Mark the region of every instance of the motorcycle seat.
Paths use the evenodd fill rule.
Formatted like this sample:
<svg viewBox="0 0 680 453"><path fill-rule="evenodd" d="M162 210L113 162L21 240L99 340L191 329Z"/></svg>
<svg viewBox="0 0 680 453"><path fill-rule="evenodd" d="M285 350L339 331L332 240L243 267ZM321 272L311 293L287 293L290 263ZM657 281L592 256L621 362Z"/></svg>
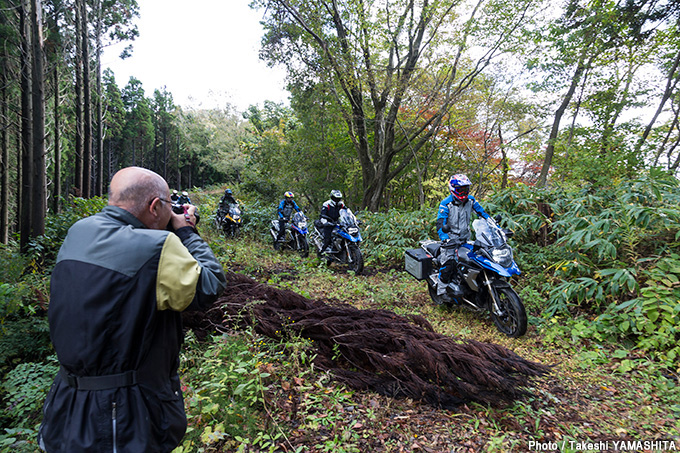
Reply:
<svg viewBox="0 0 680 453"><path fill-rule="evenodd" d="M458 255L459 261L469 261L468 252L472 251L472 247L468 244L464 244L462 245L461 245L457 252L458 252Z"/></svg>
<svg viewBox="0 0 680 453"><path fill-rule="evenodd" d="M431 242L433 243L426 244L425 247L427 251L431 255L435 257L439 255L440 248L441 246L441 242Z"/></svg>

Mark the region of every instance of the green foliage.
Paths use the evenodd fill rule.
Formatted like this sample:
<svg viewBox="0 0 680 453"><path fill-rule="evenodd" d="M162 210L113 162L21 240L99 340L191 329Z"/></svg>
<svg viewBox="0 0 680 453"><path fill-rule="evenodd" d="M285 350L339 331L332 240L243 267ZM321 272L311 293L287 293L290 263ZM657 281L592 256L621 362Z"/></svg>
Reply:
<svg viewBox="0 0 680 453"><path fill-rule="evenodd" d="M227 448L256 448L260 451L271 451L281 433L274 430L265 430L259 423L266 404L264 395L275 364L280 363L290 357L302 361L293 366L302 375L308 372L309 359L305 350L309 347L303 340L269 344L248 331L240 334L218 337L201 353L201 348L196 348L194 353L184 356L185 366L191 366L184 371L185 404L189 423L187 434L178 452L195 451L196 445L214 445L220 442Z"/></svg>
<svg viewBox="0 0 680 453"><path fill-rule="evenodd" d="M1 414L3 421L2 426L10 426L27 428L35 425L40 419L42 406L47 393L58 370L58 365L54 356L48 363L40 363L28 362L19 364L4 376L0 389L3 403Z"/></svg>
<svg viewBox="0 0 680 453"><path fill-rule="evenodd" d="M184 378L186 383L184 388L189 428L182 445L185 451L191 451L189 447L198 443L210 444L239 435L248 436L256 431L256 426L251 425L251 421L257 418L255 414L260 407L256 405L262 402L262 377L258 367L259 358L252 355L243 340L229 341L225 338L217 341L206 350L202 357L189 358L188 362L193 365L191 369L187 369Z"/></svg>
<svg viewBox="0 0 680 453"><path fill-rule="evenodd" d="M415 211L408 211L393 209L383 213L376 213L364 210L356 215L361 222L361 233L364 240L361 247L367 263L374 264L395 264L403 261L404 249L419 248L419 241L436 237L435 225L436 211L432 209L426 209Z"/></svg>
<svg viewBox="0 0 680 453"><path fill-rule="evenodd" d="M28 258L18 252L18 246L15 244L8 246L0 244L0 260L3 264L0 268L0 326L3 325L7 317L19 314L26 314L35 311L34 305L29 303L23 302L30 298L31 292L31 286L26 281L22 281L22 277L28 267L30 262Z"/></svg>
<svg viewBox="0 0 680 453"><path fill-rule="evenodd" d="M32 317L22 318L14 317L11 319L5 319L1 327L0 344L0 375L5 372L7 367L12 365L21 361L38 361L43 359L49 354L53 352L50 340L48 323L46 319L41 317Z"/></svg>
<svg viewBox="0 0 680 453"><path fill-rule="evenodd" d="M590 336L605 340L615 340L626 339L631 340L636 348L649 354L668 366L676 366L680 352L680 255L672 254L657 260L652 268L643 271L646 280L637 297L618 304L611 304L604 313L596 318L592 324L581 332L580 336Z"/></svg>
<svg viewBox="0 0 680 453"><path fill-rule="evenodd" d="M269 239L269 233L270 221L276 218L277 205L274 203L265 203L258 201L250 203L243 209L243 223L242 230L244 234L252 238L266 238L265 240Z"/></svg>
<svg viewBox="0 0 680 453"><path fill-rule="evenodd" d="M32 270L49 269L53 266L59 249L70 227L77 221L81 219L92 215L100 211L107 203L107 199L103 197L95 197L87 199L76 197L70 197L62 201L62 211L58 213L49 215L46 219L45 226L45 233L31 241L28 245L26 253L31 261L31 265L34 269Z"/></svg>

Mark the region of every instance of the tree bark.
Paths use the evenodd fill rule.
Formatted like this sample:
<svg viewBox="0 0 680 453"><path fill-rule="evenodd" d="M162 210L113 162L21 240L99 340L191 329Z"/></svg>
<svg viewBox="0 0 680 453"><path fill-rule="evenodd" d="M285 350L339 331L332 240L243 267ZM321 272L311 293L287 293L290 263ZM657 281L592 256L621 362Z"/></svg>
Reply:
<svg viewBox="0 0 680 453"><path fill-rule="evenodd" d="M665 89L662 98L656 111L649 123L646 127L636 146L635 150L636 154L640 151L642 145L646 140L651 132L654 124L661 113L665 104L672 94L680 79L676 74L678 67L680 64L680 52L678 52L675 57L673 64L667 78L666 88Z"/></svg>
<svg viewBox="0 0 680 453"><path fill-rule="evenodd" d="M32 194L31 237L34 238L44 234L45 230L46 204L47 204L46 193L45 118L44 73L44 58L42 16L42 0L32 0L32 48L33 52L32 61L32 107L33 129L32 158Z"/></svg>
<svg viewBox="0 0 680 453"><path fill-rule="evenodd" d="M586 52L588 48L585 47L579 59L569 88L556 112L550 134L543 164L539 177L536 184L537 187L543 187L546 185L549 171L552 163L554 152L555 144L559 132L560 122L563 115L569 105L583 73L589 65L592 57L586 63Z"/></svg>
<svg viewBox="0 0 680 453"><path fill-rule="evenodd" d="M75 162L73 187L75 196L82 196L83 192L83 94L83 70L82 55L81 10L78 3L83 0L76 0L75 15L75 42L76 46L74 62L75 80L75 124L76 128L75 133L75 154L74 158Z"/></svg>
<svg viewBox="0 0 680 453"><path fill-rule="evenodd" d="M96 166L95 185L92 195L99 196L103 195L104 177L104 152L103 107L102 103L103 99L102 86L101 56L102 54L102 4L101 0L97 0L95 7L97 21L96 28L96 86L95 90L96 94L96 145L94 148L94 159Z"/></svg>
<svg viewBox="0 0 680 453"><path fill-rule="evenodd" d="M31 208L33 192L32 187L32 152L33 136L32 121L33 117L32 108L32 65L31 61L32 49L31 43L30 14L31 6L29 0L22 0L20 10L21 58L21 160L21 178L19 179L21 187L20 214L20 248L22 252L26 252L30 241L32 220L31 220L32 212Z"/></svg>
<svg viewBox="0 0 680 453"><path fill-rule="evenodd" d="M59 65L55 63L54 70L54 84L55 88L54 99L54 187L52 197L52 206L53 212L57 213L60 212L61 189L62 185L61 176L61 150L60 143L61 137L60 106Z"/></svg>
<svg viewBox="0 0 680 453"><path fill-rule="evenodd" d="M85 198L90 198L92 193L92 127L90 67L88 28L88 23L87 4L86 0L79 0L81 11L80 17L81 23L80 31L82 35L81 39L83 86L83 192L82 196Z"/></svg>
<svg viewBox="0 0 680 453"><path fill-rule="evenodd" d="M0 73L0 145L1 149L0 158L0 243L7 244L9 237L9 151L9 131L10 123L8 114L9 110L8 81L9 83L7 58L3 55L1 62Z"/></svg>

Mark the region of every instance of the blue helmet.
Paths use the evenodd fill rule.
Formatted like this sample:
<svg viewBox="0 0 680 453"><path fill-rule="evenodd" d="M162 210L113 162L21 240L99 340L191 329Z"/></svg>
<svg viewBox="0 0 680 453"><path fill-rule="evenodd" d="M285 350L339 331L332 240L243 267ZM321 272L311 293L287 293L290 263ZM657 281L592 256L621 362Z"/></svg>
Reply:
<svg viewBox="0 0 680 453"><path fill-rule="evenodd" d="M471 182L467 176L463 174L456 174L451 177L449 181L448 186L449 190L454 197L461 201L466 201L468 197L470 188Z"/></svg>

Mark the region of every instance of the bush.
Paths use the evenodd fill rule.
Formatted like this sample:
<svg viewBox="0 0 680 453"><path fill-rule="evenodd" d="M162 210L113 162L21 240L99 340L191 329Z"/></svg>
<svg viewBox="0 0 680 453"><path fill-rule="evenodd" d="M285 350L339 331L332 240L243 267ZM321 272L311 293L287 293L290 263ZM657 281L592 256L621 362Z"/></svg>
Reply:
<svg viewBox="0 0 680 453"><path fill-rule="evenodd" d="M21 363L5 375L1 388L3 405L2 409L3 427L19 427L28 428L32 427L40 420L43 403L58 370L58 365L54 356L49 363Z"/></svg>
<svg viewBox="0 0 680 453"><path fill-rule="evenodd" d="M371 264L382 264L393 265L403 263L405 249L418 248L421 240L436 238L435 223L435 211L431 209L425 209L417 211L404 211L391 208L387 213L377 213L365 211L356 214L361 223L361 230L365 260Z"/></svg>

